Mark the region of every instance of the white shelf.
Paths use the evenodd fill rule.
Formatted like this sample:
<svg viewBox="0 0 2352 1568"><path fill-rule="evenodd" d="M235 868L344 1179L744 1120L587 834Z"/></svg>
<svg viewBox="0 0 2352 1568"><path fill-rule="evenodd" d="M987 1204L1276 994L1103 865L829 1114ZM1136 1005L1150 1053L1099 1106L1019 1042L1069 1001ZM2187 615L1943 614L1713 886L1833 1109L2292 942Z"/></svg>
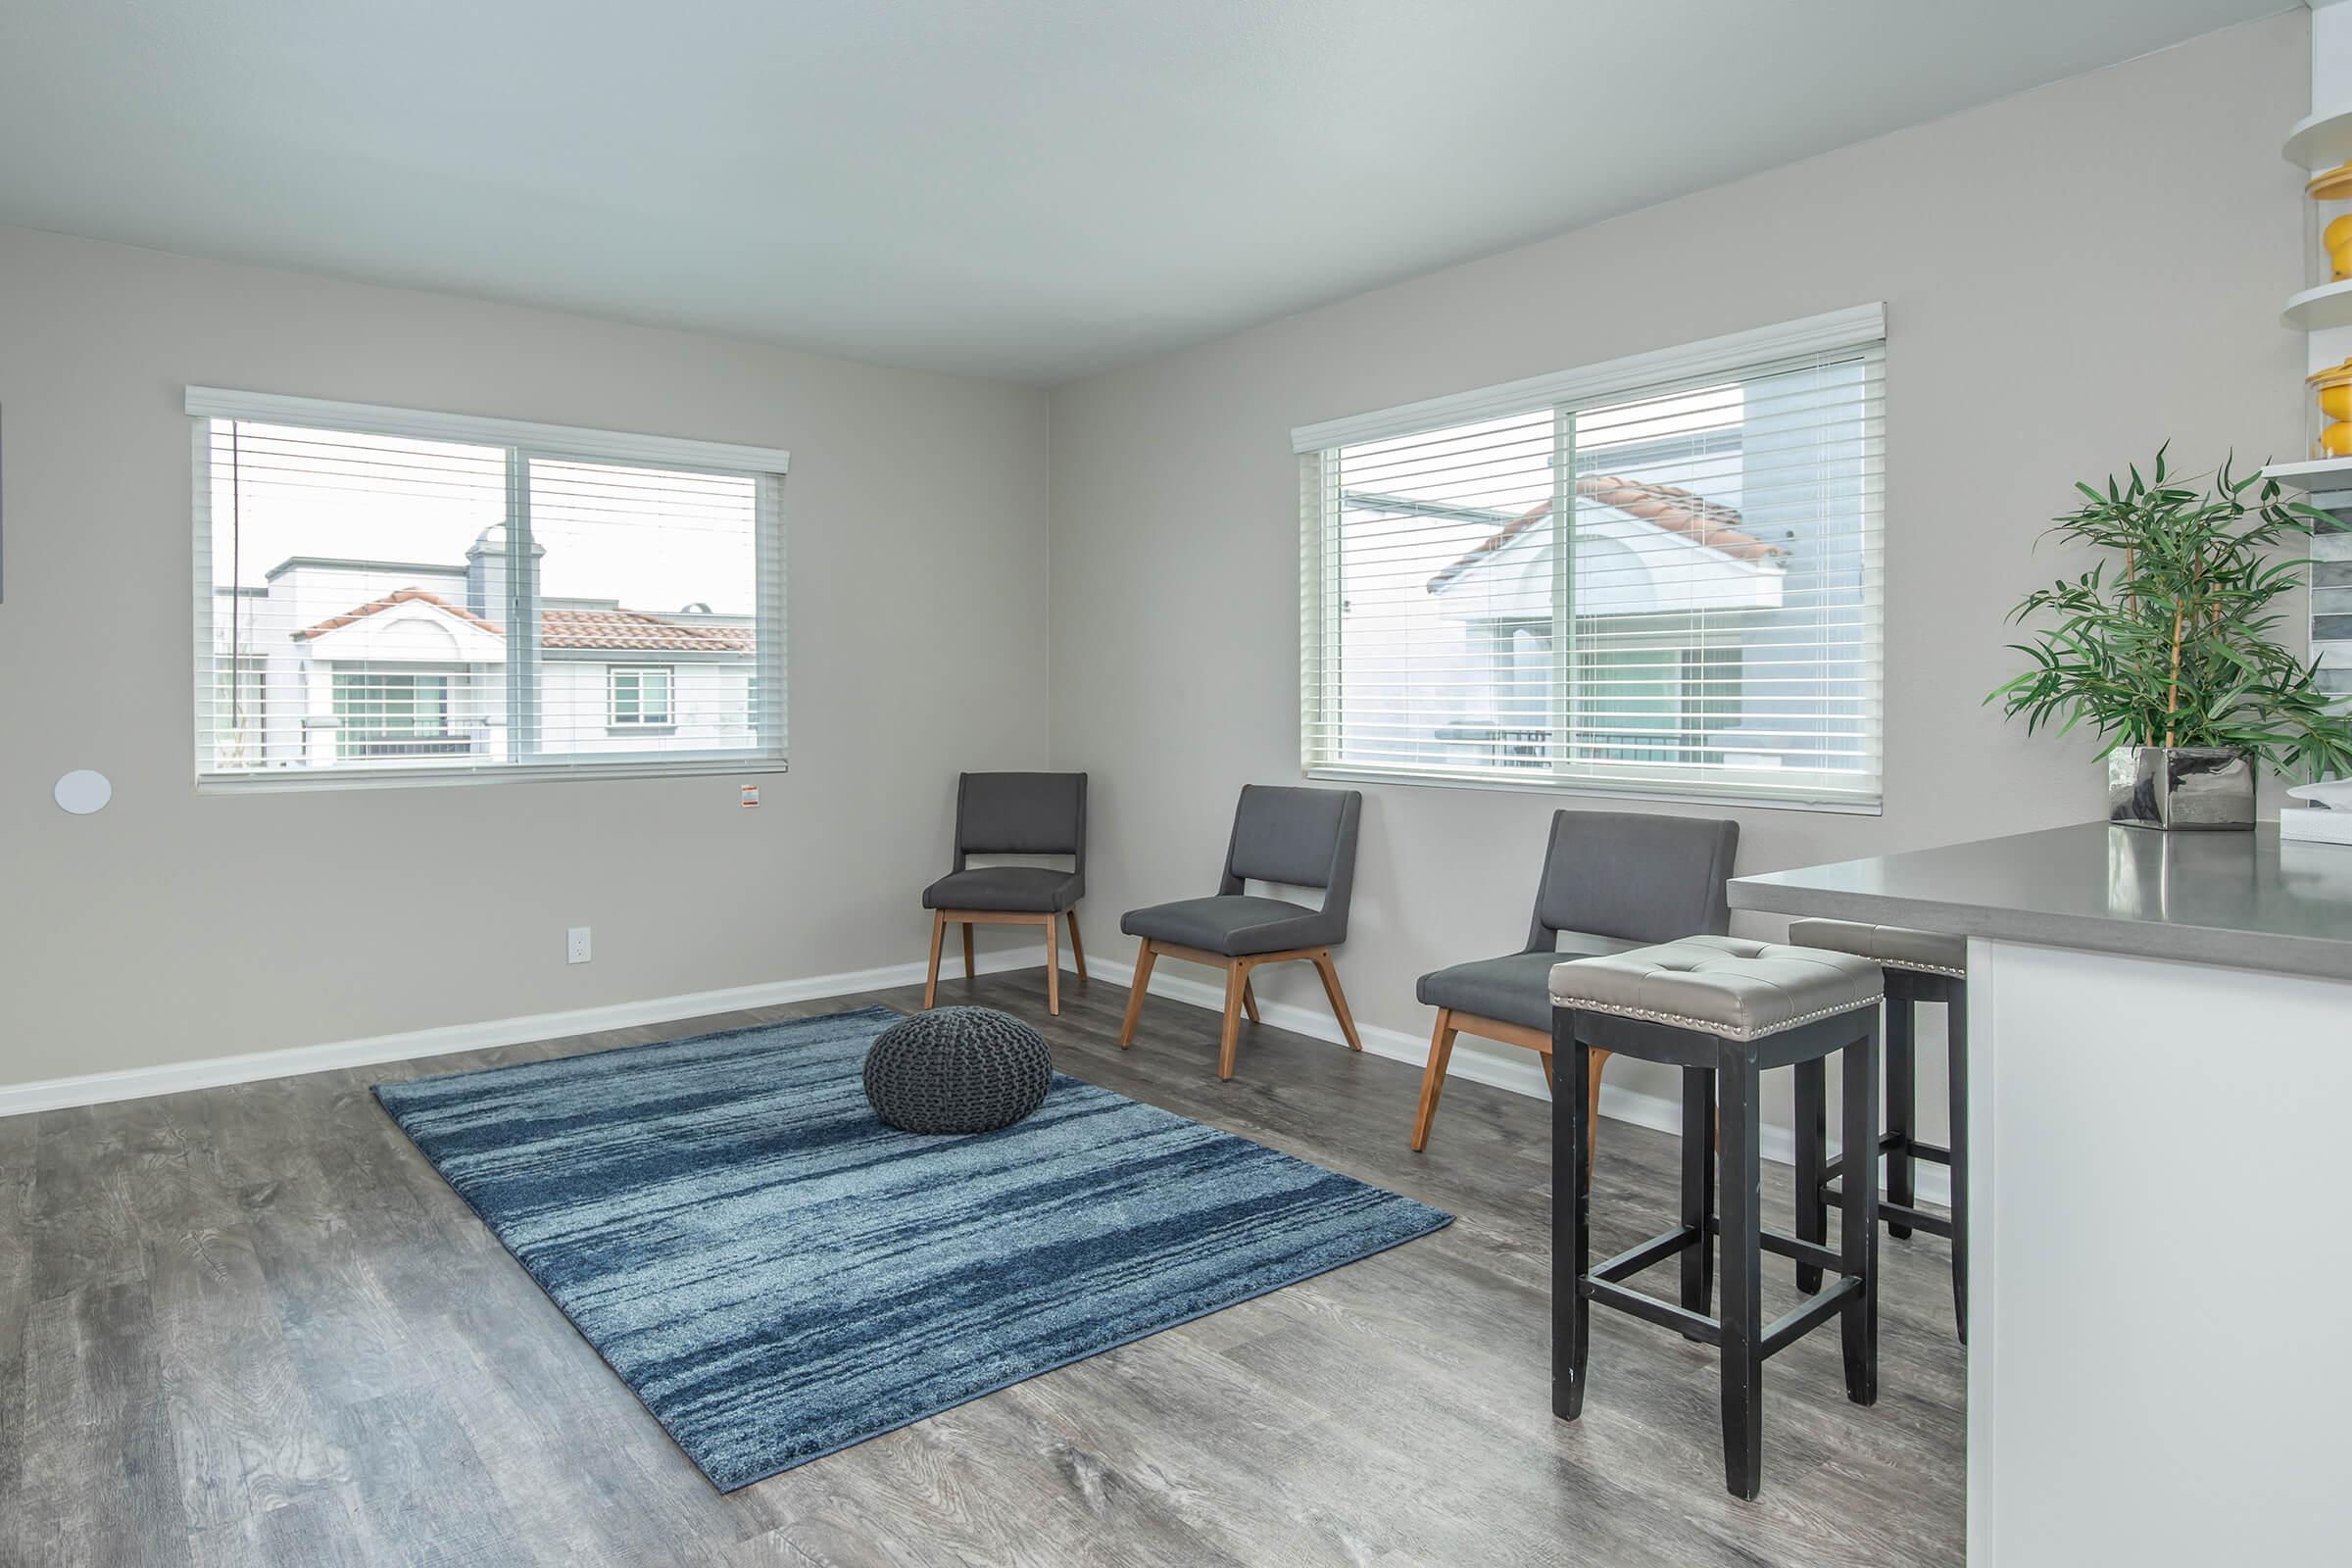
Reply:
<svg viewBox="0 0 2352 1568"><path fill-rule="evenodd" d="M2290 133L2283 147L2284 156L2289 163L2307 172L2330 169L2352 160L2352 109L2312 115L2299 122Z"/></svg>
<svg viewBox="0 0 2352 1568"><path fill-rule="evenodd" d="M2290 297L2281 315L2281 323L2290 329L2308 331L2352 325L2352 279L2328 283L2304 290Z"/></svg>
<svg viewBox="0 0 2352 1568"><path fill-rule="evenodd" d="M2352 458L2328 458L2318 460L2270 465L2262 470L2262 475L2286 487L2316 493L2352 491Z"/></svg>

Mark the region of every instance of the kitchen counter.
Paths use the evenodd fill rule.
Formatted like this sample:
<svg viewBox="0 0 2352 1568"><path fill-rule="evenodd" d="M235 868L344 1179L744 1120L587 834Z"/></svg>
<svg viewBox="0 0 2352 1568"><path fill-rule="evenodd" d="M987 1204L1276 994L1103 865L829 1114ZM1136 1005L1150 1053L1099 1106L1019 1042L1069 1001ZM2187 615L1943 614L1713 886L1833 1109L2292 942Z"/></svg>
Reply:
<svg viewBox="0 0 2352 1568"><path fill-rule="evenodd" d="M1968 1423L1969 1563L2003 1568L2341 1561L2352 1535L2352 1491L2342 1480L2341 1394L2352 1382L2352 1339L2341 1332L2341 1303L2352 1295L2352 1253L2333 1240L2333 1198L2343 1190L2343 1111L2352 1102L2352 847L2280 841L2275 825L2249 832L2163 833L2096 823L1733 880L1734 908L1930 929L1968 937L1966 1034L1969 1260ZM1931 1054L1940 1033L1929 1008L1921 1043ZM1886 1248L1941 1245L1916 1236Z"/></svg>
<svg viewBox="0 0 2352 1568"><path fill-rule="evenodd" d="M1728 890L1733 908L1858 920L1982 938L2352 980L2352 846L2281 841L2275 823L2247 832L2161 832L2089 823L1971 843L1735 879Z"/></svg>

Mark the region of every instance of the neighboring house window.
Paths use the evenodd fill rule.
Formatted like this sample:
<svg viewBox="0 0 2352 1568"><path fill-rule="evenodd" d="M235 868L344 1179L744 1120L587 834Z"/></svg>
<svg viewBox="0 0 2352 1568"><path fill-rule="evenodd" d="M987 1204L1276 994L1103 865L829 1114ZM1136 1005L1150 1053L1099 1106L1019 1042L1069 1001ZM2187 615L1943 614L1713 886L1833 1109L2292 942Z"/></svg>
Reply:
<svg viewBox="0 0 2352 1568"><path fill-rule="evenodd" d="M343 760L464 755L467 749L465 738L451 729L451 674L337 669L332 675L337 750Z"/></svg>
<svg viewBox="0 0 2352 1568"><path fill-rule="evenodd" d="M405 777L518 778L776 769L786 764L781 493L787 455L780 451L190 388L186 406L196 424L197 767L204 786L381 783Z"/></svg>
<svg viewBox="0 0 2352 1568"><path fill-rule="evenodd" d="M672 669L662 666L613 666L609 675L609 723L613 726L666 726L674 723L671 707Z"/></svg>
<svg viewBox="0 0 2352 1568"><path fill-rule="evenodd" d="M1881 801L1884 316L1876 306L1299 429L1302 518L1302 760L1310 775L1494 784L1872 810Z"/></svg>

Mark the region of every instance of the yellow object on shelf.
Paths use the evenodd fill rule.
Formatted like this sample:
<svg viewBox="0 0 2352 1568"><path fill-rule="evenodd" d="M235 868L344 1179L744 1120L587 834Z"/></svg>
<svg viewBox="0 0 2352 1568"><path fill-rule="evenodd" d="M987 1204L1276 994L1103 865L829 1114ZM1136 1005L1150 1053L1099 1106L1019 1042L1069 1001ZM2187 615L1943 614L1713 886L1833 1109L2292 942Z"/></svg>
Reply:
<svg viewBox="0 0 2352 1568"><path fill-rule="evenodd" d="M2313 388L2320 410L2329 422L2320 432L2314 457L2352 457L2352 357L2339 364L2315 372L2307 377L2307 384Z"/></svg>
<svg viewBox="0 0 2352 1568"><path fill-rule="evenodd" d="M2334 280L2341 281L2352 277L2352 215L2338 217L2327 224L2323 232L2323 244L2328 255Z"/></svg>
<svg viewBox="0 0 2352 1568"><path fill-rule="evenodd" d="M2328 255L2333 279L2339 281L2352 280L2352 211L2338 210L2325 224L2321 235L2323 247ZM2352 161L2311 177L2306 186L2306 195L2315 202L2341 209L2352 202Z"/></svg>

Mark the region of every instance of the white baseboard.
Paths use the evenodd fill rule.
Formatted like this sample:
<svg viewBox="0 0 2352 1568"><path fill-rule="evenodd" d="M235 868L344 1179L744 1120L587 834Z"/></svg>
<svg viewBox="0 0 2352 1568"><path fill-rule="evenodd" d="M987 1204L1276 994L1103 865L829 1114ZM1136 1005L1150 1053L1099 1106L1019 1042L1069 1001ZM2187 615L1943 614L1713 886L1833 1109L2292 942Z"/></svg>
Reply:
<svg viewBox="0 0 2352 1568"><path fill-rule="evenodd" d="M1550 1091L1534 1052L1460 1035L1448 1064L1448 1078L1463 1078L1533 1098L1548 1100ZM1603 1080L1600 1096L1600 1115L1645 1128L1680 1135L1681 1101L1630 1090ZM1335 1016L1325 1007L1260 1001L1260 1013L1266 1022L1297 1033L1345 1044ZM1421 1066L1427 1062L1429 1038L1358 1020L1357 1032L1367 1053ZM1150 993L1222 1011L1223 987L1157 964L1151 975ZM1949 1206L1949 1172L1941 1166L1921 1161L1915 1166L1917 1197L1926 1203ZM1790 1128L1767 1122L1761 1129L1759 1152L1765 1160L1793 1165L1794 1140ZM1090 959L1090 970L1124 985L1132 983L1133 965L1110 959ZM1834 1139L1830 1153L1838 1152Z"/></svg>
<svg viewBox="0 0 2352 1568"><path fill-rule="evenodd" d="M299 1047L0 1086L0 1116L150 1097L199 1089L478 1050L914 984L925 979L926 963L917 961L870 969L794 979ZM1043 944L980 954L975 966L985 974L1043 966Z"/></svg>
<svg viewBox="0 0 2352 1568"><path fill-rule="evenodd" d="M219 1086L459 1053L909 985L925 978L924 961L867 969L270 1051L0 1086L0 1116L158 1096ZM1448 1074L1541 1100L1550 1096L1540 1063L1529 1052L1465 1036L1457 1040ZM1603 1116L1658 1131L1680 1133L1681 1102L1603 1082L1599 1109ZM1260 1012L1269 1024L1311 1037L1343 1044L1336 1018L1323 1007L1264 1001ZM1151 994L1221 1011L1223 988L1159 964L1151 976ZM1427 1060L1427 1038L1358 1021L1358 1032L1367 1052L1420 1067ZM985 974L1042 967L1043 945L979 954L976 967ZM1949 1205L1948 1171L1924 1162L1916 1168L1919 1197L1931 1204ZM1765 1160L1793 1163L1793 1138L1788 1128L1769 1123L1762 1128L1760 1152ZM1089 969L1125 986L1132 981L1132 964L1097 957Z"/></svg>

